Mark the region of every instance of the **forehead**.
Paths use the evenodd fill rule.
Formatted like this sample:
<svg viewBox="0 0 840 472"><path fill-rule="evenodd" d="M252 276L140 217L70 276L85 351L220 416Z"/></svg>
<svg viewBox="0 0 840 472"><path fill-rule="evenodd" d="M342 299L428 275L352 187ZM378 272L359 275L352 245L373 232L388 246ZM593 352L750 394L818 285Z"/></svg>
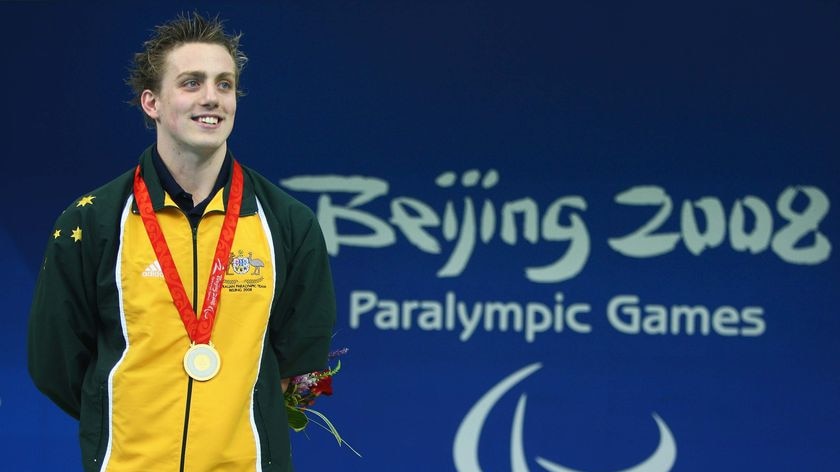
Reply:
<svg viewBox="0 0 840 472"><path fill-rule="evenodd" d="M235 65L231 54L222 45L206 43L185 43L174 48L166 55L164 77L175 77L186 72L201 72L211 77L226 74L235 75Z"/></svg>

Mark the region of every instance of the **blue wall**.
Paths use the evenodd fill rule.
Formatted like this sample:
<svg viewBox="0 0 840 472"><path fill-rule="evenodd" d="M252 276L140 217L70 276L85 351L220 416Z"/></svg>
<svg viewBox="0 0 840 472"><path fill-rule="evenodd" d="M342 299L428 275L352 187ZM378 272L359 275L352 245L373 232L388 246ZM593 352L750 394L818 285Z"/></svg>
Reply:
<svg viewBox="0 0 840 472"><path fill-rule="evenodd" d="M350 347L332 397L317 403L364 458L359 459L318 429L293 438L298 470L596 471L633 469L641 472L731 470L826 470L840 462L840 383L838 221L831 203L839 201L840 4L830 0L700 2L413 2L407 1L202 3L201 10L221 13L232 29L244 31L244 48L250 57L231 147L241 161L259 170L317 211L332 250L339 309L335 345ZM78 470L76 425L33 388L25 369L25 328L34 280L54 219L71 200L134 165L139 154L153 140L122 81L130 59L153 26L193 6L189 3L97 5L40 2L0 3L4 45L2 128L6 149L1 242L9 259L2 276L4 316L0 317L0 470Z"/></svg>

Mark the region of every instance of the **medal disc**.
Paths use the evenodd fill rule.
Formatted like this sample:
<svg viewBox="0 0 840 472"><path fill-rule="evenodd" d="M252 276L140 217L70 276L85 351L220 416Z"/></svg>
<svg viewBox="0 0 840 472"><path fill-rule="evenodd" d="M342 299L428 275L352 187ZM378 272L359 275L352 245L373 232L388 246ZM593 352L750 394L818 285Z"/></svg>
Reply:
<svg viewBox="0 0 840 472"><path fill-rule="evenodd" d="M217 351L211 345L205 344L193 344L187 351L184 357L184 368L188 375L192 378L199 381L206 381L211 379L220 371L220 357Z"/></svg>

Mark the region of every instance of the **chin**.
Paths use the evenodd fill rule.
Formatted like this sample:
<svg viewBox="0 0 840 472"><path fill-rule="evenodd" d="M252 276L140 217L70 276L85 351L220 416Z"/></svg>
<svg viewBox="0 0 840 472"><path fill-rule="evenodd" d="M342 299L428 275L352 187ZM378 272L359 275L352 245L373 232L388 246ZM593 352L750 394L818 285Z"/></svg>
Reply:
<svg viewBox="0 0 840 472"><path fill-rule="evenodd" d="M216 151L225 145L227 138L229 134L225 134L223 139L219 137L215 137L212 139L199 139L194 141L190 143L192 148L196 150L199 150L204 153L211 153Z"/></svg>

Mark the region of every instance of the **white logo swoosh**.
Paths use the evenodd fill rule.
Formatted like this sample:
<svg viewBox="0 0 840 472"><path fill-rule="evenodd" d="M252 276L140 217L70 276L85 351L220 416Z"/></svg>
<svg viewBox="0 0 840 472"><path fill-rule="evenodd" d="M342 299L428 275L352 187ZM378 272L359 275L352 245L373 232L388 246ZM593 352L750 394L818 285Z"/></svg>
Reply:
<svg viewBox="0 0 840 472"><path fill-rule="evenodd" d="M515 372L504 379L486 393L471 409L463 419L456 434L453 449L453 458L457 470L463 472L477 472L481 471L478 458L479 437L485 421L491 409L507 391L537 370L542 367L541 363L534 363ZM527 468L520 470L514 470L514 472L527 472Z"/></svg>
<svg viewBox="0 0 840 472"><path fill-rule="evenodd" d="M633 467L619 471L622 472L666 472L670 471L676 459L676 444L670 430L663 420L655 413L651 414L659 427L660 441L656 450L649 458ZM583 472L578 470L565 467L538 456L536 462L548 472ZM524 411L524 396L520 400ZM519 441L523 440L520 436Z"/></svg>
<svg viewBox="0 0 840 472"><path fill-rule="evenodd" d="M486 393L467 414L458 429L453 448L453 457L457 470L461 472L481 472L478 458L478 453L480 434L489 413L502 396L514 386L543 366L539 363L534 363L515 372L504 379ZM654 412L652 415L659 429L660 441L656 450L649 458L633 467L619 472L669 472L676 460L676 443L672 434L666 423ZM518 401L511 430L511 472L529 472L523 445L523 427L527 396L523 393ZM578 470L568 468L538 456L536 462L548 472L582 472Z"/></svg>

